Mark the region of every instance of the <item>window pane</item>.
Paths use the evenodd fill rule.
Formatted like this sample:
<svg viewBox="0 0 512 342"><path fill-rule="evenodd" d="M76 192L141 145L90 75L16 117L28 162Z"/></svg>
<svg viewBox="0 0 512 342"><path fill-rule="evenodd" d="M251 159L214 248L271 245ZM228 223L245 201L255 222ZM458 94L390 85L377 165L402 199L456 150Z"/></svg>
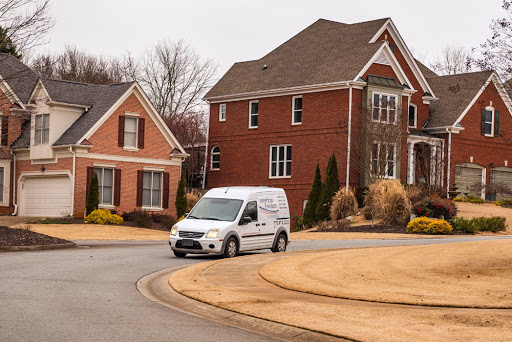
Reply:
<svg viewBox="0 0 512 342"><path fill-rule="evenodd" d="M487 111L486 109L485 114L485 121L487 122L491 122L492 124L492 115L493 117L492 113L493 114L491 111Z"/></svg>
<svg viewBox="0 0 512 342"><path fill-rule="evenodd" d="M48 129L49 129L49 121L50 117L49 114L44 114L43 117L43 128Z"/></svg>
<svg viewBox="0 0 512 342"><path fill-rule="evenodd" d="M258 112L258 102L252 102L251 105L251 114L257 114Z"/></svg>
<svg viewBox="0 0 512 342"><path fill-rule="evenodd" d="M147 189L144 189L143 192L143 206L151 206L151 190Z"/></svg>
<svg viewBox="0 0 512 342"><path fill-rule="evenodd" d="M394 175L394 162L390 161L388 163L388 167L387 174L389 177L393 177Z"/></svg>
<svg viewBox="0 0 512 342"><path fill-rule="evenodd" d="M283 176L284 174L284 162L279 162L279 163L278 166L279 164L278 170L279 168L279 176Z"/></svg>
<svg viewBox="0 0 512 342"><path fill-rule="evenodd" d="M102 204L106 204L111 205L112 203L112 187L110 186L105 186L104 185L103 190Z"/></svg>
<svg viewBox="0 0 512 342"><path fill-rule="evenodd" d="M42 132L42 142L44 143L48 143L49 141L49 129L43 129Z"/></svg>
<svg viewBox="0 0 512 342"><path fill-rule="evenodd" d="M216 154L212 155L212 160L215 162L219 162L220 160L220 156L219 154Z"/></svg>
<svg viewBox="0 0 512 342"><path fill-rule="evenodd" d="M42 129L42 115L36 115L35 118L35 129Z"/></svg>
<svg viewBox="0 0 512 342"><path fill-rule="evenodd" d="M272 161L277 161L277 147L272 147L271 158Z"/></svg>
<svg viewBox="0 0 512 342"><path fill-rule="evenodd" d="M396 99L395 97L391 97L389 98L390 104L389 108L391 109L395 109L396 107Z"/></svg>
<svg viewBox="0 0 512 342"><path fill-rule="evenodd" d="M379 120L379 108L375 107L373 109L373 120Z"/></svg>
<svg viewBox="0 0 512 342"><path fill-rule="evenodd" d="M294 114L294 123L301 123L301 121L302 111L295 111Z"/></svg>
<svg viewBox="0 0 512 342"><path fill-rule="evenodd" d="M302 98L295 98L295 102L294 107L295 110L302 110Z"/></svg>
<svg viewBox="0 0 512 342"><path fill-rule="evenodd" d="M271 164L271 176L274 177L277 175L276 171L277 163L273 162Z"/></svg>
<svg viewBox="0 0 512 342"><path fill-rule="evenodd" d="M258 115L251 115L251 127L257 127L258 125Z"/></svg>
<svg viewBox="0 0 512 342"><path fill-rule="evenodd" d="M283 161L284 159L284 150L285 150L284 146L279 146L279 156L278 154L279 161Z"/></svg>
<svg viewBox="0 0 512 342"><path fill-rule="evenodd" d="M161 190L161 173L159 172L154 172L153 175L153 189Z"/></svg>
<svg viewBox="0 0 512 342"><path fill-rule="evenodd" d="M137 118L129 117L125 117L125 132L131 132L135 133L137 129Z"/></svg>
<svg viewBox="0 0 512 342"><path fill-rule="evenodd" d="M373 106L375 107L379 107L380 104L379 103L380 99L378 94L374 94L373 97Z"/></svg>
<svg viewBox="0 0 512 342"><path fill-rule="evenodd" d="M212 150L212 153L220 153L220 148L216 146L216 148L215 146Z"/></svg>
<svg viewBox="0 0 512 342"><path fill-rule="evenodd" d="M485 123L485 134L492 134L492 124L490 123Z"/></svg>
<svg viewBox="0 0 512 342"><path fill-rule="evenodd" d="M415 123L416 111L414 106L409 106L409 110L408 123L409 126L414 127L415 125Z"/></svg>
<svg viewBox="0 0 512 342"><path fill-rule="evenodd" d="M292 158L292 146L287 146L287 153L286 158L287 160L291 160Z"/></svg>
<svg viewBox="0 0 512 342"><path fill-rule="evenodd" d="M393 109L394 110L389 110L389 121L390 123L394 123L395 121L395 110Z"/></svg>
<svg viewBox="0 0 512 342"><path fill-rule="evenodd" d="M291 176L291 163L290 161L285 165L287 165L286 170L286 176Z"/></svg>
<svg viewBox="0 0 512 342"><path fill-rule="evenodd" d="M4 167L0 168L0 202L3 202L4 200Z"/></svg>
<svg viewBox="0 0 512 342"><path fill-rule="evenodd" d="M384 95L382 97L381 103L381 107L383 108L387 108L388 106L388 97Z"/></svg>
<svg viewBox="0 0 512 342"><path fill-rule="evenodd" d="M151 187L151 172L144 172L143 175L143 188L146 189L150 189Z"/></svg>
<svg viewBox="0 0 512 342"><path fill-rule="evenodd" d="M135 147L136 143L136 133L132 133L128 132L125 131L124 138L124 146L127 147Z"/></svg>
<svg viewBox="0 0 512 342"><path fill-rule="evenodd" d="M258 219L257 202L255 201L250 201L252 202L248 202L245 209L244 210L243 217L247 216L251 217L252 222L253 221L257 221Z"/></svg>
<svg viewBox="0 0 512 342"><path fill-rule="evenodd" d="M36 145L41 143L41 137L42 131L38 129L35 130L34 144L36 144Z"/></svg>
<svg viewBox="0 0 512 342"><path fill-rule="evenodd" d="M161 206L160 202L161 198L161 191L159 190L153 190L152 193L152 202L151 206L154 207L159 207Z"/></svg>
<svg viewBox="0 0 512 342"><path fill-rule="evenodd" d="M113 169L104 169L103 178L104 176L103 185L106 186L112 186L113 184Z"/></svg>
<svg viewBox="0 0 512 342"><path fill-rule="evenodd" d="M95 168L93 169L96 174L98 179L98 183L101 188L102 184L102 170L104 169L100 168Z"/></svg>

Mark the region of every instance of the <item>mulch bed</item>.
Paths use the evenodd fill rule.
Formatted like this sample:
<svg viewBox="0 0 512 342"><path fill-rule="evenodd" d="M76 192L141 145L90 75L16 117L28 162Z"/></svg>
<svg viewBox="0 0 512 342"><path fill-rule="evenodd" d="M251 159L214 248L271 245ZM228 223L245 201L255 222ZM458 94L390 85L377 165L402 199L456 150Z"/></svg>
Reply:
<svg viewBox="0 0 512 342"><path fill-rule="evenodd" d="M37 233L29 230L30 229L19 229L11 228L4 226L0 226L0 247L21 246L51 245L56 244L66 244L71 243L70 241Z"/></svg>
<svg viewBox="0 0 512 342"><path fill-rule="evenodd" d="M332 229L326 228L328 229L316 230L310 232L352 232L375 233L406 233L406 226L378 225L363 225L359 226L350 226L341 230L333 228Z"/></svg>

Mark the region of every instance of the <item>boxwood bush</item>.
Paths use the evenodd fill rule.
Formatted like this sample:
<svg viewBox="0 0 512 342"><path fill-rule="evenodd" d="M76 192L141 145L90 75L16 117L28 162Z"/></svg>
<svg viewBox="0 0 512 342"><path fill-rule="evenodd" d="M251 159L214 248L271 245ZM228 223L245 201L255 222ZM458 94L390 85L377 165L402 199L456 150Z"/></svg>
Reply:
<svg viewBox="0 0 512 342"><path fill-rule="evenodd" d="M406 233L427 234L432 234L436 235L441 234L448 234L454 231L452 227L447 221L433 218L420 217L408 222Z"/></svg>
<svg viewBox="0 0 512 342"><path fill-rule="evenodd" d="M120 215L112 214L109 210L101 209L97 209L93 211L89 214L89 215L85 217L85 221L89 223L98 224L114 224L118 225L123 224L123 219Z"/></svg>

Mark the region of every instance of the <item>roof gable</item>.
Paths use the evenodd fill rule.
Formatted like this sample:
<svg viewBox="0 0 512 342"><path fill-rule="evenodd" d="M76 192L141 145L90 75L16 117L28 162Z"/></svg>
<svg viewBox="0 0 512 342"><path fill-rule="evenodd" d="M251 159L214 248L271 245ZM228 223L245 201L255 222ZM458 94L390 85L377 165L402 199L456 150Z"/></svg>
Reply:
<svg viewBox="0 0 512 342"><path fill-rule="evenodd" d="M32 91L39 78L37 74L31 69L19 60L13 56L5 53L0 53L0 79L5 85L6 83L10 94L9 95L15 98L18 103L22 106L27 102Z"/></svg>

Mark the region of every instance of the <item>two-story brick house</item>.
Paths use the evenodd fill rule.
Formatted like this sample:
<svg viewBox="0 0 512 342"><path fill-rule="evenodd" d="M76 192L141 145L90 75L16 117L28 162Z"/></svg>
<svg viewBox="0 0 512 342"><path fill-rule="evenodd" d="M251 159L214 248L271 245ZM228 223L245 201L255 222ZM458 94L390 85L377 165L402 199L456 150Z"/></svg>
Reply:
<svg viewBox="0 0 512 342"><path fill-rule="evenodd" d="M466 187L476 179L474 170L491 168L510 181L506 155L512 151L505 141L509 139L510 99L497 76L491 72L466 74L467 81L453 76L440 77L414 59L391 19L386 18L362 23L346 24L325 20L319 20L265 56L257 60L234 64L205 97L210 105L207 187L234 185L266 185L286 188L292 214L301 216L304 203L310 190L316 164L324 170L330 155L334 152L337 157L340 183L358 190L368 185L372 176L395 178L407 183L426 182L448 188L454 181ZM490 181L480 171L480 180ZM496 148L500 153L490 152L487 148ZM497 137L488 130L499 132ZM473 154L465 154L470 151L481 151Z"/></svg>
<svg viewBox="0 0 512 342"><path fill-rule="evenodd" d="M94 171L99 177L100 208L113 209L121 212L140 209L171 214L175 213L174 200L183 160L186 154L138 84L134 82L106 85L97 85L57 80L40 80L35 73L14 57L2 54L0 60L2 111L2 152L0 156L0 177L3 193L0 203L2 214L15 214L23 216L84 216L87 187Z"/></svg>

